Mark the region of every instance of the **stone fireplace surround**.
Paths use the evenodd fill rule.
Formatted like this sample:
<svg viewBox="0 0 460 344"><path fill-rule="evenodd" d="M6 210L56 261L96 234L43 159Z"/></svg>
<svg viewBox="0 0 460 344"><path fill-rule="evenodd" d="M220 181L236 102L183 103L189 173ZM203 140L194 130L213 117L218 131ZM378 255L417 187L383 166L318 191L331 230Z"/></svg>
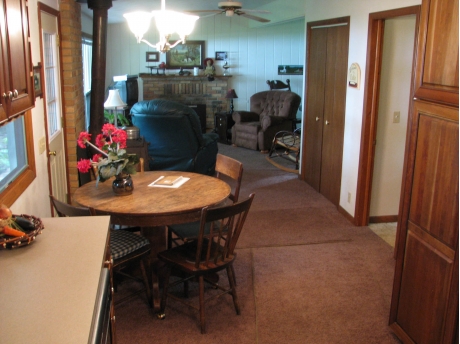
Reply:
<svg viewBox="0 0 460 344"><path fill-rule="evenodd" d="M207 77L203 76L186 76L172 75L138 74L143 82L143 100L160 99L165 99L180 102L187 105L206 104L206 127L208 131L214 128L214 113L229 110L229 100L225 98L228 88L228 78L232 76L216 76L213 81L208 81Z"/></svg>

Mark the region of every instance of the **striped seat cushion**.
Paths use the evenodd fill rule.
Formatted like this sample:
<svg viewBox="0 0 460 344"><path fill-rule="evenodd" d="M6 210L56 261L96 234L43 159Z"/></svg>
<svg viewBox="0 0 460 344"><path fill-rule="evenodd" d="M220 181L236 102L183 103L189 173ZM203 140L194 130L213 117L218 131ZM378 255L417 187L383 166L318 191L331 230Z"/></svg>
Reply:
<svg viewBox="0 0 460 344"><path fill-rule="evenodd" d="M144 237L140 235L130 232L122 230L112 230L110 237L110 245L112 257L115 260L125 256L147 245L150 245L149 241Z"/></svg>

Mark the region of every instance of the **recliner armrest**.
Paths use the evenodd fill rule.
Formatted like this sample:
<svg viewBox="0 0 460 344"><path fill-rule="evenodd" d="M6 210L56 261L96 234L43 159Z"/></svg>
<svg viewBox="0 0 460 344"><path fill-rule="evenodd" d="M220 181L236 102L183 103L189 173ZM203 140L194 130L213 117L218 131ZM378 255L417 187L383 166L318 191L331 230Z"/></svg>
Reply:
<svg viewBox="0 0 460 344"><path fill-rule="evenodd" d="M259 115L253 112L247 111L237 111L232 114L232 117L235 122L235 123L248 122L252 122L259 121L260 119Z"/></svg>
<svg viewBox="0 0 460 344"><path fill-rule="evenodd" d="M291 120L284 117L266 115L261 118L261 127L262 131L264 131L268 128L273 125L279 124L285 121L291 121Z"/></svg>
<svg viewBox="0 0 460 344"><path fill-rule="evenodd" d="M210 133L205 133L202 135L203 139L203 145L204 147L207 146L212 143L217 141L219 139L219 135L218 134L213 132L208 132Z"/></svg>

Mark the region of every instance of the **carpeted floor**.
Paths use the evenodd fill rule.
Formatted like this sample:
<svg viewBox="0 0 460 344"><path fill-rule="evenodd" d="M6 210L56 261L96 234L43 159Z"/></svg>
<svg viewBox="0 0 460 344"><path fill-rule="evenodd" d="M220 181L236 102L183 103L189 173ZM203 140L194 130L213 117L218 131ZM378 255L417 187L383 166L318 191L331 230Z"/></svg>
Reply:
<svg viewBox="0 0 460 344"><path fill-rule="evenodd" d="M207 323L207 334L200 335L198 313L172 300L168 301L165 320L158 320L149 308L142 294L116 307L117 331L118 343L246 343L250 344L295 343L400 343L389 328L388 323L394 269L393 248L367 227L355 227L344 218L332 204L292 173L286 172L270 164L260 152L219 144L219 152L244 162L244 170L240 199L246 197L253 191L256 195L237 248L238 257L235 264L241 315L235 314L231 297L227 295L209 302L206 309ZM122 295L131 285L121 285L117 294ZM191 299L196 298L192 284ZM225 275L221 277L222 284L226 283ZM216 292L209 288L208 293Z"/></svg>

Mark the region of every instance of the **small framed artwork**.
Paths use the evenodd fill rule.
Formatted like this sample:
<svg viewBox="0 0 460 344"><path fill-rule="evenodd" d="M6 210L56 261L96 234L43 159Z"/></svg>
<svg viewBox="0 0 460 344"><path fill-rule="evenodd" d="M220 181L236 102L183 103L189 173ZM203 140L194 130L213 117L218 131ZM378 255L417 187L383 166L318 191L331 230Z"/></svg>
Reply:
<svg viewBox="0 0 460 344"><path fill-rule="evenodd" d="M216 52L215 57L216 62L218 60L226 60L227 58L227 52Z"/></svg>
<svg viewBox="0 0 460 344"><path fill-rule="evenodd" d="M159 62L159 52L146 52L146 61L149 62Z"/></svg>
<svg viewBox="0 0 460 344"><path fill-rule="evenodd" d="M38 97L43 98L42 83L42 67L41 63L38 63L38 65L33 67L33 75L34 89L35 97Z"/></svg>
<svg viewBox="0 0 460 344"><path fill-rule="evenodd" d="M278 65L278 75L303 75L303 65Z"/></svg>
<svg viewBox="0 0 460 344"><path fill-rule="evenodd" d="M194 67L203 68L205 49L205 41L197 41L187 40L185 44L179 44L173 48L166 52L166 61L167 69L178 69L182 68L187 69L193 69ZM175 42L169 42L172 44Z"/></svg>

